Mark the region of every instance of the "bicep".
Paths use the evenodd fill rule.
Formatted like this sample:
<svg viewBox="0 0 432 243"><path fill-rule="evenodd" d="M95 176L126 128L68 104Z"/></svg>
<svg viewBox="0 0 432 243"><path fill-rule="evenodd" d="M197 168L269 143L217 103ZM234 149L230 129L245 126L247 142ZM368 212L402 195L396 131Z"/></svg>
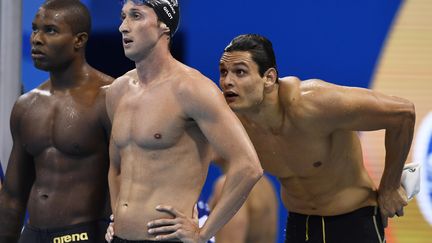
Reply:
<svg viewBox="0 0 432 243"><path fill-rule="evenodd" d="M317 105L318 121L327 125L330 130L342 130L365 131L384 129L398 125L405 114L409 113L412 107L411 103L401 98L387 95L371 90L362 88L348 87L333 85L325 86L321 91L321 96L318 92L317 98L312 98Z"/></svg>
<svg viewBox="0 0 432 243"><path fill-rule="evenodd" d="M9 158L4 184L4 190L6 190L14 197L16 197L22 200L27 200L27 198L35 178L35 167L33 157L26 149L23 145L24 144L21 140L20 128L20 124L21 116L24 111L22 101L19 100L14 106L11 116L10 121L10 128L12 136L13 146Z"/></svg>
<svg viewBox="0 0 432 243"><path fill-rule="evenodd" d="M112 85L107 89L106 94L105 101L105 105L108 117L111 122L113 121L114 107L115 91L114 93Z"/></svg>
<svg viewBox="0 0 432 243"><path fill-rule="evenodd" d="M203 95L194 98L187 104L188 108L188 116L195 120L203 133L214 149L216 154L226 160L238 155L253 154L253 147L245 130L239 120L226 103L220 91L219 90L209 89L208 95Z"/></svg>
<svg viewBox="0 0 432 243"><path fill-rule="evenodd" d="M117 79L107 88L106 93L105 104L108 116L111 122L113 121L113 118L115 111L120 99L126 90L129 80L130 79L126 76L122 76Z"/></svg>
<svg viewBox="0 0 432 243"><path fill-rule="evenodd" d="M13 145L9 160L5 178L3 190L7 191L10 196L24 203L27 201L29 194L35 178L35 168L33 158L25 149L22 144L17 137L14 137Z"/></svg>

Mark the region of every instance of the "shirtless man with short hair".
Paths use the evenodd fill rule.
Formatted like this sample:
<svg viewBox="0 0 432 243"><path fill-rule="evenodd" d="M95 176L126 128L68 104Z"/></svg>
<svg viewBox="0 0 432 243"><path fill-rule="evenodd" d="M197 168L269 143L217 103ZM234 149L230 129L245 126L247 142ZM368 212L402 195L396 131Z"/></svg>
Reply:
<svg viewBox="0 0 432 243"><path fill-rule="evenodd" d="M277 177L281 184L281 192L282 200L289 213L286 235L287 242L384 242L384 228L388 217L403 216L403 207L407 205L406 194L400 183L401 175L412 141L415 119L414 105L407 100L366 89L340 86L315 79L302 81L295 77L279 78L274 54L271 42L259 35L242 35L235 38L225 49L220 62L220 84L227 102L241 120L253 143L265 171ZM378 190L373 183L364 167L361 146L357 131L369 131L386 129L385 147L387 151L384 172Z"/></svg>
<svg viewBox="0 0 432 243"><path fill-rule="evenodd" d="M110 211L109 207L108 178L109 159L108 148L111 127L105 104L105 87L111 83L113 79L88 65L85 58L85 49L90 31L90 16L86 7L77 0L48 0L38 9L32 24L33 31L31 36L32 58L36 68L49 72L49 79L38 87L21 96L14 105L11 117L11 129L13 144L3 187L0 192L0 243L8 243L19 242L23 243L32 242L55 242L79 235L79 239L88 242L102 242ZM20 237L21 230L27 207L29 215L29 221Z"/></svg>
<svg viewBox="0 0 432 243"><path fill-rule="evenodd" d="M119 29L122 34L125 55L136 63L136 68L117 79L110 88L107 95L107 109L113 125L110 147L110 157L111 163L109 177L112 207L115 221L115 235L112 242L127 242L137 240L144 242L164 241L205 242L213 236L235 213L240 207L255 184L263 174L255 151L241 123L227 105L220 91L213 82L195 70L175 60L170 53L169 44L178 26L179 12L178 2L173 0L129 0L124 2L122 12L122 23ZM209 163L213 156L212 149L228 162L227 178L221 198L203 227L198 229L195 220L190 220L207 175Z"/></svg>

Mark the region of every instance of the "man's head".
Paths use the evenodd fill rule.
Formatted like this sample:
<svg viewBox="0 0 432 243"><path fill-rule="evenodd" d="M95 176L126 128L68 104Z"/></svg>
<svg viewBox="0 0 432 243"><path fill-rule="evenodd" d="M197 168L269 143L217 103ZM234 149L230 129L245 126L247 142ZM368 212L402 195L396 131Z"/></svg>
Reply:
<svg viewBox="0 0 432 243"><path fill-rule="evenodd" d="M31 36L32 52L32 56L35 66L43 70L50 71L68 64L73 59L79 56L84 58L84 52L88 39L91 28L91 18L88 9L78 0L47 0L41 6L35 16L32 25L33 32Z"/></svg>
<svg viewBox="0 0 432 243"><path fill-rule="evenodd" d="M122 34L123 38L123 45L125 54L128 58L136 62L144 58L161 41L166 43L168 49L171 39L178 27L179 19L179 11L178 2L173 0L124 0L121 16L122 16L122 23L119 28L119 30Z"/></svg>
<svg viewBox="0 0 432 243"><path fill-rule="evenodd" d="M220 62L220 85L224 92L225 97L230 107L236 111L247 110L256 106L262 103L266 94L274 91L274 86L278 81L278 75L274 51L271 42L263 36L252 34L241 35L233 39L225 49Z"/></svg>
<svg viewBox="0 0 432 243"><path fill-rule="evenodd" d="M132 2L136 5L145 5L151 7L155 12L157 16L159 21L163 22L169 29L169 34L171 38L172 38L178 29L179 25L180 17L180 11L179 7L178 0L123 0L123 5L128 1Z"/></svg>

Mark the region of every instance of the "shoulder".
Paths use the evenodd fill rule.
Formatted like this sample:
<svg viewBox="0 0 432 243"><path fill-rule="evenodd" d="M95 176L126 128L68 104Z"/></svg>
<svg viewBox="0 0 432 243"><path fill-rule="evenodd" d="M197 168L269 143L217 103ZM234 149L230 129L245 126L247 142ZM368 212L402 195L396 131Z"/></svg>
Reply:
<svg viewBox="0 0 432 243"><path fill-rule="evenodd" d="M92 68L91 71L90 76L91 74L91 81L93 88L95 88L99 89L102 94L105 94L107 89L108 89L109 85L111 85L114 79L114 78L96 69Z"/></svg>
<svg viewBox="0 0 432 243"><path fill-rule="evenodd" d="M174 87L176 93L181 99L186 101L191 102L196 99L203 101L209 99L213 99L217 97L222 97L222 93L218 87L214 82L204 75L195 69L185 66L184 66L180 75L178 81Z"/></svg>
<svg viewBox="0 0 432 243"><path fill-rule="evenodd" d="M320 117L326 113L329 105L335 103L332 101L338 97L334 93L337 92L336 85L324 81L319 79L310 79L301 81L298 77L284 77L279 80L279 95L282 103L292 118L299 119L301 120L301 124L306 124L303 122L312 121L319 121Z"/></svg>
<svg viewBox="0 0 432 243"><path fill-rule="evenodd" d="M109 86L105 87L107 88L107 95L111 96L115 96L123 93L127 88L130 81L134 79L137 79L137 74L135 69L134 69L130 71L112 81L112 82Z"/></svg>
<svg viewBox="0 0 432 243"><path fill-rule="evenodd" d="M215 83L196 69L183 65L183 67L181 67L181 73L179 81L179 88L181 88L187 90L191 88L194 89L194 87L198 86L203 87L211 87L215 86Z"/></svg>
<svg viewBox="0 0 432 243"><path fill-rule="evenodd" d="M280 79L280 84L279 91L282 101L292 103L294 100L296 104L301 106L306 103L310 103L320 102L324 99L331 97L332 93L336 91L338 86L319 79L310 79L302 81L296 77L285 77Z"/></svg>
<svg viewBox="0 0 432 243"><path fill-rule="evenodd" d="M17 100L15 104L15 107L19 108L23 108L27 107L35 101L35 99L41 98L44 97L48 97L52 95L50 89L50 84L49 79L41 84L37 87L21 95Z"/></svg>
<svg viewBox="0 0 432 243"><path fill-rule="evenodd" d="M12 111L11 116L11 120L15 120L20 118L22 114L23 114L28 110L34 108L33 105L38 99L51 96L51 93L50 93L48 81L46 81L38 87L30 91L19 96L14 105Z"/></svg>
<svg viewBox="0 0 432 243"><path fill-rule="evenodd" d="M113 82L114 78L98 70L94 69L93 74L94 77L98 84L100 84L100 86L104 86L109 85Z"/></svg>

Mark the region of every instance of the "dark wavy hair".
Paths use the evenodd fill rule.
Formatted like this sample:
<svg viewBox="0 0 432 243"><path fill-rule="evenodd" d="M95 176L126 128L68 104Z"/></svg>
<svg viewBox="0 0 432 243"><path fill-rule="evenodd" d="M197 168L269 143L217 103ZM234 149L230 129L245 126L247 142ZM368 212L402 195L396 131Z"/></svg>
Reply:
<svg viewBox="0 0 432 243"><path fill-rule="evenodd" d="M268 39L263 36L256 34L243 34L245 35L240 35L234 38L230 43L224 50L224 52L245 51L250 53L253 61L258 65L259 71L260 76L263 77L264 73L270 68L275 68L278 73L277 68L276 59L272 44Z"/></svg>

